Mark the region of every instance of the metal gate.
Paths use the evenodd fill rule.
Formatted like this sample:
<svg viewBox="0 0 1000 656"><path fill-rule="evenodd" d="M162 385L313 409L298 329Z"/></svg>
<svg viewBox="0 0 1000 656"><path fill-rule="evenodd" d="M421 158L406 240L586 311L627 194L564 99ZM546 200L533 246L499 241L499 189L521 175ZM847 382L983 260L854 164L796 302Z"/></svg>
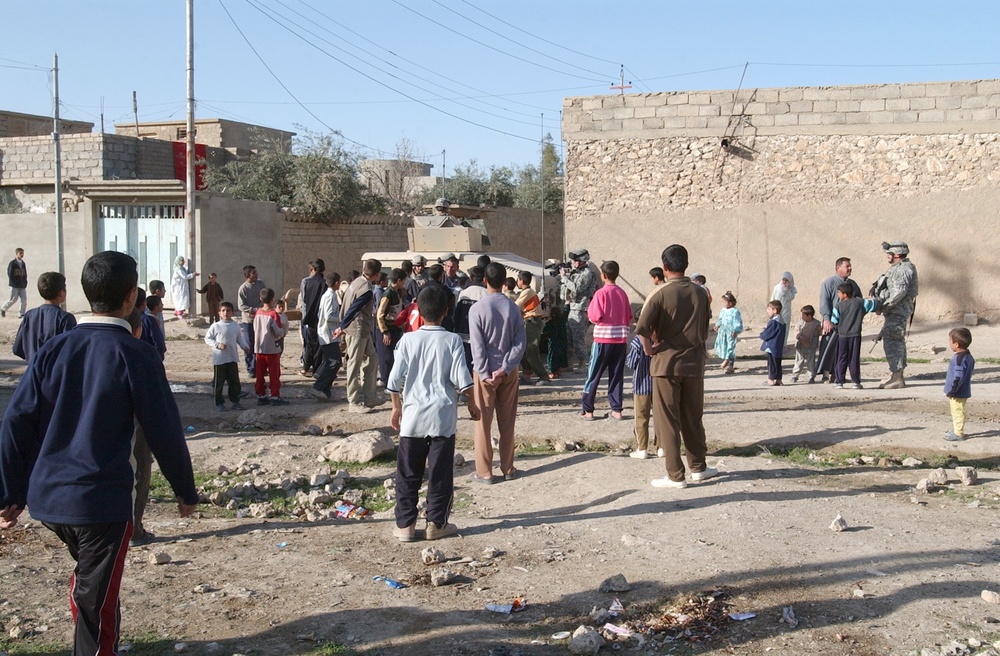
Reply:
<svg viewBox="0 0 1000 656"><path fill-rule="evenodd" d="M190 255L182 252L185 234L184 205L123 204L99 203L98 242L99 250L112 250L128 254L137 261L140 285L147 285L150 280L157 279L162 281L169 287L175 257L183 255L190 260Z"/></svg>

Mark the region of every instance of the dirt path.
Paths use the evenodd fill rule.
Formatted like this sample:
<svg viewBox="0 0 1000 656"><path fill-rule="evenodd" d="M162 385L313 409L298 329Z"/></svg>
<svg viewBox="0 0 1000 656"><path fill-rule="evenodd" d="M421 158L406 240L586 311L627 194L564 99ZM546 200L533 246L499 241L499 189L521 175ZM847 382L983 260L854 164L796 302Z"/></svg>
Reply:
<svg viewBox="0 0 1000 656"><path fill-rule="evenodd" d="M663 460L636 461L623 455L631 440L631 422L581 422L575 418L582 378L574 373L549 386L524 389L518 422L520 479L488 487L469 482L470 464L457 468L455 518L461 537L403 546L391 538L391 510L364 520L299 521L287 515L265 520L206 506L200 519L178 520L169 502L151 504L148 524L159 542L130 551L123 594L123 628L138 654L172 653L180 641L191 654L567 654L552 634L594 622L589 613L619 598L627 611L615 624L653 618L650 606L707 593L757 617L743 622L718 621L710 639L648 642L622 641L627 653L905 654L956 640L1000 641L1000 607L987 605L979 594L1000 582L1000 364L1000 329L977 328L973 351L980 361L970 406L972 439L954 446L939 438L950 422L941 391L946 353L930 353L947 331L933 326L914 338L932 362L912 364L908 389L888 392L872 389L886 365L874 361L863 366L866 390L836 390L821 384L763 388L764 361L744 360L736 376L708 375L706 425L718 478L679 491L654 489L648 481L663 474ZM197 471L212 479L222 464L232 470L245 461L260 467L248 478L281 479L329 472L315 456L334 437L304 434L309 425L345 433L388 426L388 412L349 416L342 403L320 404L305 396L306 379L297 376L289 359L284 362L291 406L265 410L271 429L237 432L234 413L217 414L207 392L206 348L200 341L175 339L199 332L169 324L168 375L174 383ZM31 521L27 527L0 533L0 636L21 629L26 638L0 638L0 652L64 654L72 630L64 595L72 560L50 532ZM860 456L917 456L929 464L975 462L981 465L978 485L961 487L950 469L951 485L927 495L912 490L929 468L862 462ZM444 565L459 575L455 584L433 588L419 551L430 543L454 560ZM374 496L394 470L389 461L352 472L351 482ZM0 357L0 404L5 406L19 368L5 345ZM508 603L522 595L528 604L522 612L505 615L485 611L486 603ZM632 588L625 593L600 593L601 581L622 573ZM460 448L470 460L471 424L460 420ZM539 444L587 444L587 450L555 452ZM828 526L839 512L851 528L835 534ZM406 589L391 589L373 575L410 582ZM172 557L166 565L151 565L149 555L162 552ZM790 606L799 624L778 622Z"/></svg>

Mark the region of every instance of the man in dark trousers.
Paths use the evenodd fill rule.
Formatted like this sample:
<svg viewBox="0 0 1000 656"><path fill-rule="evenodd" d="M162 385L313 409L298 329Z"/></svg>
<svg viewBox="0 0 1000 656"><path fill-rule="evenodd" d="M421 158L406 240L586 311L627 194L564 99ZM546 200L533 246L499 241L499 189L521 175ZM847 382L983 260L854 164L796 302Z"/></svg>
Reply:
<svg viewBox="0 0 1000 656"><path fill-rule="evenodd" d="M13 394L0 428L0 529L12 527L25 507L65 543L77 564L71 577L70 606L75 626L74 656L103 656L118 653L120 617L119 595L133 523L133 494L136 472L132 455L136 421L141 428L161 470L177 496L180 516L191 516L199 500L180 416L158 355L151 346L134 338L126 318L132 311L137 295L137 262L123 253L105 251L92 256L84 265L81 283L94 315L82 318L77 328L47 341L40 349Z"/></svg>
<svg viewBox="0 0 1000 656"><path fill-rule="evenodd" d="M713 477L718 471L706 465L707 446L703 420L704 398L704 377L707 354L705 346L708 333L710 315L708 296L703 288L684 275L688 264L688 253L682 245L667 246L661 256L666 280L651 293L642 310L636 329L646 354L651 356L650 371L653 383L653 412L657 435L665 452L667 477L652 480L653 487L683 488L687 486L683 461L680 454L680 444L683 439L692 481L700 481Z"/></svg>
<svg viewBox="0 0 1000 656"><path fill-rule="evenodd" d="M27 278L26 265L23 260L24 256L24 248L17 248L15 251L15 257L9 264L7 269L10 291L10 297L0 308L0 316L6 317L6 312L16 301L20 300L18 319L24 316L26 309L26 298Z"/></svg>
<svg viewBox="0 0 1000 656"><path fill-rule="evenodd" d="M318 324L320 300L328 287L324 278L325 266L324 260L317 258L309 263L309 275L302 280L300 286L300 305L302 316L301 320L303 344L302 367L300 374L304 376L309 376L319 369L322 359L320 354L317 328Z"/></svg>

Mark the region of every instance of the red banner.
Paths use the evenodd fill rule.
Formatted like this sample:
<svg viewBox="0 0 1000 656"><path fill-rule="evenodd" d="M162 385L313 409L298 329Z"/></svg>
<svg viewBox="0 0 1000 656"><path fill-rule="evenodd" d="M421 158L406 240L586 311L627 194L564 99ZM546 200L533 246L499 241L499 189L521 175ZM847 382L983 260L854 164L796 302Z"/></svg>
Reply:
<svg viewBox="0 0 1000 656"><path fill-rule="evenodd" d="M186 183L187 170L186 143L175 141L173 147L175 178ZM195 190L205 190L204 179L204 173L206 165L206 146L203 144L195 144Z"/></svg>

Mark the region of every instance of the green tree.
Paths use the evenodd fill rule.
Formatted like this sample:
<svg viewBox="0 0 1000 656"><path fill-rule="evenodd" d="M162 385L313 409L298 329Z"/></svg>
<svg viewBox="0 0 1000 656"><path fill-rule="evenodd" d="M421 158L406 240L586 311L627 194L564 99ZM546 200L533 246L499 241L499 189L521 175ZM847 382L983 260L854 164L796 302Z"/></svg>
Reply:
<svg viewBox="0 0 1000 656"><path fill-rule="evenodd" d="M518 169L516 177L516 191L513 206L517 207L537 209L542 207L542 196L544 187L544 212L561 212L563 208L563 172L562 163L554 144L551 133L543 140L541 170L534 165L528 164Z"/></svg>

